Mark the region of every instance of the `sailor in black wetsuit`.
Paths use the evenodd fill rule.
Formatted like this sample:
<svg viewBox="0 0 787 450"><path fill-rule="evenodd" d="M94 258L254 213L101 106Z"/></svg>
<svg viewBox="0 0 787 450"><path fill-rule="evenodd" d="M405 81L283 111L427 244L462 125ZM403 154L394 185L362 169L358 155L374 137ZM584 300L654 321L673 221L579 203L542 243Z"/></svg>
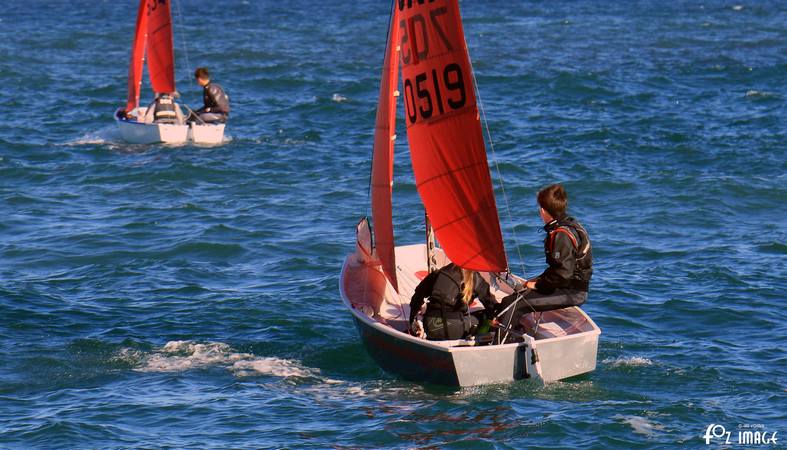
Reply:
<svg viewBox="0 0 787 450"><path fill-rule="evenodd" d="M544 229L547 234L544 241L544 250L548 267L543 273L534 279L526 282L525 286L528 290L512 294L504 299L498 307L499 312L503 310L516 300L519 295L525 297L520 300L499 319L502 324L517 328L522 315L535 311L546 311L580 305L586 301L592 272L592 248L587 232L579 222L566 214L568 200L566 192L560 184L554 184L543 189L537 194L541 217L545 224Z"/></svg>
<svg viewBox="0 0 787 450"><path fill-rule="evenodd" d="M468 313L468 306L474 297L478 298L484 306L483 314L491 319L496 304L492 298L489 285L480 275L473 271L462 269L452 263L428 275L417 286L411 299L409 321L411 329L416 317L422 306L425 298L429 298L424 316L424 326L427 338L431 340L458 339L466 337L474 333L479 322L478 318Z"/></svg>
<svg viewBox="0 0 787 450"><path fill-rule="evenodd" d="M203 98L204 106L195 112L198 118L205 123L225 123L228 117L230 110L229 98L221 86L215 83L211 82L209 73L207 68L201 67L196 69L195 74L195 78L198 84L203 87ZM197 120L191 115L190 120Z"/></svg>

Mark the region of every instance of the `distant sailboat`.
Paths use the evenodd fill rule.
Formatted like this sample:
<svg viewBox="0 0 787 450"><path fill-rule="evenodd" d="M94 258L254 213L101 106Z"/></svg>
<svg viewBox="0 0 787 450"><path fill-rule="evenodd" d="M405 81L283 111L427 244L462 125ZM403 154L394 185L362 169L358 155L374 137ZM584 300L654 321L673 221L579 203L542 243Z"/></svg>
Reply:
<svg viewBox="0 0 787 450"><path fill-rule="evenodd" d="M430 341L408 334L409 300L416 286L427 273L452 261L461 267L481 272L498 301L513 292L512 286L523 281L509 273L480 123L472 75L457 0L421 2L396 0L393 6L378 103L372 164L371 191L373 234L367 218L362 219L356 228L356 252L346 258L339 283L343 301L350 311L366 349L383 368L409 379L462 386L504 382L533 377L548 382L595 370L599 328L579 307L526 315L531 331L521 343L483 345L473 339ZM394 247L392 217L392 189L398 71L400 62L409 146L417 188L427 214L427 243ZM434 234L442 247L434 247Z"/></svg>
<svg viewBox="0 0 787 450"><path fill-rule="evenodd" d="M148 107L140 106L140 95L145 57L147 53L147 64L151 87L155 93L175 93L174 58L172 20L169 0L140 0L129 68L127 105L115 111L115 119L122 138L129 143L144 144L160 142L174 144L181 144L190 140L196 143L207 144L217 144L223 141L225 124L174 123L156 123L148 112Z"/></svg>

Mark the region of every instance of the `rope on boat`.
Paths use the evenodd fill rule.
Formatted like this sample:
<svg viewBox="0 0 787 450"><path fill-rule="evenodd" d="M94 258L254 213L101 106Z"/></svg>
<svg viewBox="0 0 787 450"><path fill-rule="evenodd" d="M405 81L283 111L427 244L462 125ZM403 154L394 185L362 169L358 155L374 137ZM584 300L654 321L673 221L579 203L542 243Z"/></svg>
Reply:
<svg viewBox="0 0 787 450"><path fill-rule="evenodd" d="M180 4L180 0L175 0L176 10L177 14L178 25L181 31L181 44L186 63L186 80L189 80L190 74L191 66L188 53L188 49L186 43L185 33L183 32L184 28L183 21Z"/></svg>
<svg viewBox="0 0 787 450"><path fill-rule="evenodd" d="M519 259L523 276L525 275L525 268L524 261L517 236L516 227L511 211L510 204L507 193L505 189L504 182L499 166L499 164L484 107L471 57L468 50L466 52L471 70L477 101L484 127L492 154L492 158L495 166L499 184L504 197L506 212L511 225L514 243ZM519 293L516 300L511 304L516 304L519 300L523 300L535 314L536 311L530 302L524 297L523 293ZM467 42L465 37L465 47L467 48ZM516 287L513 288L516 293Z"/></svg>
<svg viewBox="0 0 787 450"><path fill-rule="evenodd" d="M525 272L524 261L517 237L516 226L513 218L507 193L505 189L503 178L499 166L498 160L485 111L472 61L467 50L468 61L470 65L478 106L481 113L481 117L483 122L493 159L499 184L504 198L506 212L511 225L513 238L521 266L523 276ZM467 49L467 43L465 38L465 46Z"/></svg>

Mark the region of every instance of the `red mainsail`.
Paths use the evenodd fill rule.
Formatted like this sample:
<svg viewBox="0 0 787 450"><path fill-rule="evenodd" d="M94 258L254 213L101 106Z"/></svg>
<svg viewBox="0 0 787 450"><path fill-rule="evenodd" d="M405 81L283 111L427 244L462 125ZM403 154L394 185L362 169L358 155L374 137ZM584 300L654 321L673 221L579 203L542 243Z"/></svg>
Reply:
<svg viewBox="0 0 787 450"><path fill-rule="evenodd" d="M148 70L153 91L157 93L170 93L175 91L174 68L173 32L169 0L146 0L148 33L147 44L147 52Z"/></svg>
<svg viewBox="0 0 787 450"><path fill-rule="evenodd" d="M507 267L506 258L476 102L472 74L457 0L437 0L431 1L397 0L395 6L399 13L400 49L407 130L412 163L418 191L433 225L439 243L451 261L464 268L480 271L504 271Z"/></svg>
<svg viewBox="0 0 787 450"><path fill-rule="evenodd" d="M393 287L398 293L398 286L395 267L394 240L392 218L392 190L394 146L396 114L396 90L398 83L398 72L399 60L397 56L397 45L399 41L398 10L394 8L390 25L381 81L376 119L371 181L371 195L376 254L382 265L383 271Z"/></svg>
<svg viewBox="0 0 787 450"><path fill-rule="evenodd" d="M147 0L140 0L136 23L135 34L132 46L132 50L129 68L128 81L128 94L126 110L128 112L139 106L139 102L144 61L147 27Z"/></svg>

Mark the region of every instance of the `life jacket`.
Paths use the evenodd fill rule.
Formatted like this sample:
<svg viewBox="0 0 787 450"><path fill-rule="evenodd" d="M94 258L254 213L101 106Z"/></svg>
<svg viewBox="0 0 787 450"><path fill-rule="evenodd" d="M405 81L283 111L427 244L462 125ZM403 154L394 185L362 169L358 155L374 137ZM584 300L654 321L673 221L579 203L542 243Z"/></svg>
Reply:
<svg viewBox="0 0 787 450"><path fill-rule="evenodd" d="M573 274L570 279L569 288L579 289L587 291L592 273L592 246L587 232L583 226L572 217L565 216L555 221L551 222L545 228L548 234L545 240L544 250L548 259L553 253L555 240L559 234L563 234L567 236L572 244L576 261Z"/></svg>
<svg viewBox="0 0 787 450"><path fill-rule="evenodd" d="M163 95L156 99L154 107L154 123L177 123L177 118L176 107L173 99L168 95Z"/></svg>
<svg viewBox="0 0 787 450"><path fill-rule="evenodd" d="M451 267L445 267L440 270L435 281L429 300L429 304L439 305L443 307L447 310L463 310L466 306L462 299L462 290L463 286L461 269L457 266L451 264Z"/></svg>

